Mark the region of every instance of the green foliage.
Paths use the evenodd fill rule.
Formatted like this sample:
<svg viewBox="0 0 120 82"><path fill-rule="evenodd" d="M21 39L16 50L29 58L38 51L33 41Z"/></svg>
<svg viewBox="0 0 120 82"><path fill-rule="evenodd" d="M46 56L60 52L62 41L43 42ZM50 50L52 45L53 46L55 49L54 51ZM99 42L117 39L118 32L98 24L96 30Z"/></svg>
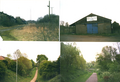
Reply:
<svg viewBox="0 0 120 82"><path fill-rule="evenodd" d="M18 66L18 74L22 76L25 76L27 73L27 68L23 63L19 61Z"/></svg>
<svg viewBox="0 0 120 82"><path fill-rule="evenodd" d="M117 55L116 49L110 46L109 47L107 46L102 49L102 53L100 54L98 54L97 61L98 66L100 70L99 70L98 74L99 78L98 80L102 80L100 81L104 80L104 82L120 82L119 80L120 70L120 65L119 60L120 62L119 58L120 60L119 55L118 53Z"/></svg>
<svg viewBox="0 0 120 82"><path fill-rule="evenodd" d="M11 59L6 57L5 60L2 60L5 64L9 70L16 72L16 63L13 59L12 61Z"/></svg>
<svg viewBox="0 0 120 82"><path fill-rule="evenodd" d="M32 64L31 60L27 59L27 58L22 56L22 57L19 58L18 61L24 64L27 68L27 69L31 69L32 68Z"/></svg>
<svg viewBox="0 0 120 82"><path fill-rule="evenodd" d="M79 49L74 46L70 44L67 44L61 43L61 49L60 64L60 72L62 73L60 73L62 77L62 82L70 81L70 77L75 73L74 70L84 70L86 66L86 62L82 55L79 55L80 51ZM70 76L67 76L68 75Z"/></svg>
<svg viewBox="0 0 120 82"><path fill-rule="evenodd" d="M55 77L58 73L57 74L56 64L55 63L50 61L46 61L44 60L40 65L39 70L39 74L45 79L49 79Z"/></svg>
<svg viewBox="0 0 120 82"><path fill-rule="evenodd" d="M37 60L36 58L37 63L39 63L44 60L48 60L48 58L43 54L39 55L37 55Z"/></svg>
<svg viewBox="0 0 120 82"><path fill-rule="evenodd" d="M16 72L16 62L12 60L11 59L9 66L8 64L8 69L12 70L12 71Z"/></svg>
<svg viewBox="0 0 120 82"><path fill-rule="evenodd" d="M26 22L26 21L20 18L16 18L16 19L12 16L6 14L2 12L0 12L0 25L5 26L12 26L18 24L25 24Z"/></svg>
<svg viewBox="0 0 120 82"><path fill-rule="evenodd" d="M61 43L61 54L60 58L61 62L60 61L61 66L60 64L62 73L64 71L65 72L66 71L67 72L73 69L84 69L85 67L86 62L83 57L82 55L79 55L80 51L75 47L73 47L73 46L69 44L67 45L63 43Z"/></svg>
<svg viewBox="0 0 120 82"><path fill-rule="evenodd" d="M19 24L25 24L25 20L20 18L21 17L16 17L16 23Z"/></svg>
<svg viewBox="0 0 120 82"><path fill-rule="evenodd" d="M48 81L49 82L61 82L61 75L58 75Z"/></svg>
<svg viewBox="0 0 120 82"><path fill-rule="evenodd" d="M112 25L113 25L113 32L117 32L115 31L119 32L120 31L120 27L119 23L118 23L114 21Z"/></svg>
<svg viewBox="0 0 120 82"><path fill-rule="evenodd" d="M3 79L6 73L7 68L5 64L1 61L0 62L0 79Z"/></svg>
<svg viewBox="0 0 120 82"><path fill-rule="evenodd" d="M113 73L114 72L120 72L120 64L116 61L112 62L109 66L109 71Z"/></svg>
<svg viewBox="0 0 120 82"><path fill-rule="evenodd" d="M35 66L35 62L31 59L32 64L32 68L36 67Z"/></svg>
<svg viewBox="0 0 120 82"><path fill-rule="evenodd" d="M109 70L109 64L113 61L111 60L115 60L115 56L117 55L116 48L114 48L111 46L105 46L104 48L103 46L102 53L101 54L97 54L98 58L97 56L97 59L96 59L99 66L101 70L107 70L105 71Z"/></svg>
<svg viewBox="0 0 120 82"><path fill-rule="evenodd" d="M117 54L115 57L116 61L120 64L120 54Z"/></svg>
<svg viewBox="0 0 120 82"><path fill-rule="evenodd" d="M58 25L59 23L59 16L57 15L51 14L49 18L49 15L45 15L42 19L42 17L38 18L37 23L54 23Z"/></svg>

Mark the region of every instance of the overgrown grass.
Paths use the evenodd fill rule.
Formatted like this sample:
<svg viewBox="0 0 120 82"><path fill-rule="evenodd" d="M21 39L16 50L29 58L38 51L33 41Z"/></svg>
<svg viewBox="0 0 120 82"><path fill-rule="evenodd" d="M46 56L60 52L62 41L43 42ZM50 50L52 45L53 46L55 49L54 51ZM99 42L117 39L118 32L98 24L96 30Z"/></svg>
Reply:
<svg viewBox="0 0 120 82"><path fill-rule="evenodd" d="M102 76L97 73L97 76L98 82L104 82L104 81L103 77L100 77Z"/></svg>
<svg viewBox="0 0 120 82"><path fill-rule="evenodd" d="M81 76L77 78L73 81L76 82L85 82L92 74L92 72L88 72L82 75L79 75Z"/></svg>
<svg viewBox="0 0 120 82"><path fill-rule="evenodd" d="M58 41L59 39L59 28L55 27L57 28L49 28L49 26L43 27L38 26L40 25L28 25L24 27L22 28L24 29L16 29L11 32L11 36L12 34L17 40L22 41Z"/></svg>
<svg viewBox="0 0 120 82"><path fill-rule="evenodd" d="M36 68L33 68L30 73L30 74L25 77L23 77L19 75L18 74L17 81L18 82L29 82L33 79L36 72Z"/></svg>
<svg viewBox="0 0 120 82"><path fill-rule="evenodd" d="M61 79L62 79L63 82L69 82L67 81L72 82L84 82L91 76L93 72L91 72L93 71L89 72L85 70L75 70L73 71L72 71L66 74L62 75Z"/></svg>
<svg viewBox="0 0 120 82"><path fill-rule="evenodd" d="M0 82L16 82L16 73L12 71L7 69L6 72L5 77L2 81L0 78Z"/></svg>

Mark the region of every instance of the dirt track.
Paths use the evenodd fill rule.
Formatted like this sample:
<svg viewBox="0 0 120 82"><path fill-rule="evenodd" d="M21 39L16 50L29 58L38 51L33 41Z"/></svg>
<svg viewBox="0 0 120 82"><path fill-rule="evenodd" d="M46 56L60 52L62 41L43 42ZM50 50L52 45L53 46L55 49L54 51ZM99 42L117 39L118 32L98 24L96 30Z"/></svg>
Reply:
<svg viewBox="0 0 120 82"><path fill-rule="evenodd" d="M93 73L87 80L86 82L97 82L97 74L95 73Z"/></svg>
<svg viewBox="0 0 120 82"><path fill-rule="evenodd" d="M34 78L29 82L35 82L37 78L38 72L38 68L36 66L36 72Z"/></svg>
<svg viewBox="0 0 120 82"><path fill-rule="evenodd" d="M93 35L60 35L60 41L83 41L96 42L116 42L120 41L120 36L107 36Z"/></svg>

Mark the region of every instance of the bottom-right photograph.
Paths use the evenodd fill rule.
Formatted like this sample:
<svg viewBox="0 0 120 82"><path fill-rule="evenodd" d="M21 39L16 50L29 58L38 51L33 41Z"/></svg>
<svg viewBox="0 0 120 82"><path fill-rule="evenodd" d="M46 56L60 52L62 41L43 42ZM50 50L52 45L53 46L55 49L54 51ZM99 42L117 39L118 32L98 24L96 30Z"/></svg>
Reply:
<svg viewBox="0 0 120 82"><path fill-rule="evenodd" d="M61 82L120 82L119 75L120 77L120 42L61 42L61 49L60 62L60 66Z"/></svg>

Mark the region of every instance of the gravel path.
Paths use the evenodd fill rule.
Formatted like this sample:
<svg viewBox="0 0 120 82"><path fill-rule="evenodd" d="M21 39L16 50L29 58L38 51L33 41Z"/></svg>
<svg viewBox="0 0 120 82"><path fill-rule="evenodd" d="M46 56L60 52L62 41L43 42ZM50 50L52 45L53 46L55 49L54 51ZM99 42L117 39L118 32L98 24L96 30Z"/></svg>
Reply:
<svg viewBox="0 0 120 82"><path fill-rule="evenodd" d="M86 82L97 82L97 73L93 73L87 80Z"/></svg>
<svg viewBox="0 0 120 82"><path fill-rule="evenodd" d="M38 68L36 66L36 72L34 78L29 82L35 82L37 78L38 72Z"/></svg>

